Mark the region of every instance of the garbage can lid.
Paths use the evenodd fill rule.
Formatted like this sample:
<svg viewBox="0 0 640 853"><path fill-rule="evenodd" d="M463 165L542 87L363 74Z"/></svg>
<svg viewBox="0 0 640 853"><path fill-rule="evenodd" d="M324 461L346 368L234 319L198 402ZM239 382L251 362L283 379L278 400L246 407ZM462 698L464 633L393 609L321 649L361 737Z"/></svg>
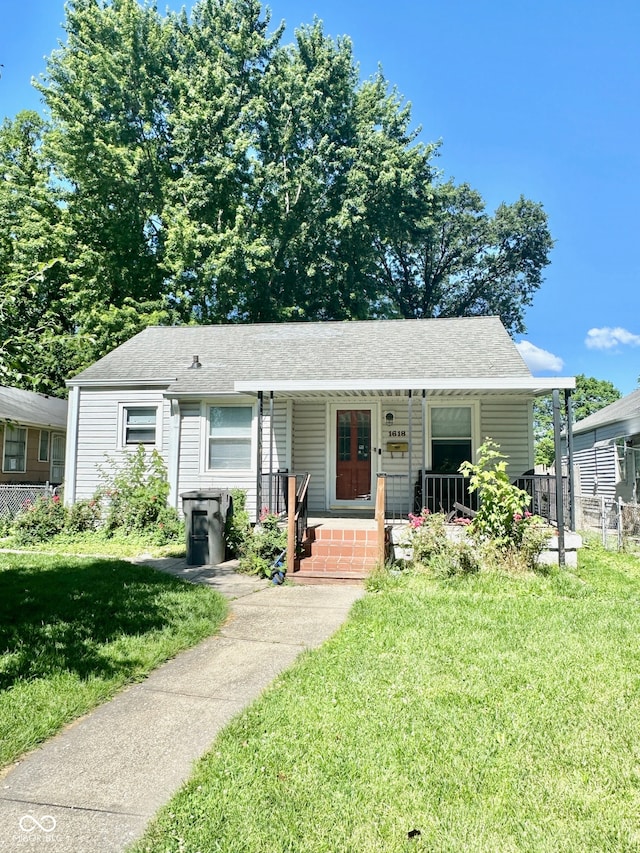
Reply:
<svg viewBox="0 0 640 853"><path fill-rule="evenodd" d="M202 500L214 498L219 498L228 493L226 489L204 489L202 490L194 490L183 493L179 496L183 499L197 499Z"/></svg>

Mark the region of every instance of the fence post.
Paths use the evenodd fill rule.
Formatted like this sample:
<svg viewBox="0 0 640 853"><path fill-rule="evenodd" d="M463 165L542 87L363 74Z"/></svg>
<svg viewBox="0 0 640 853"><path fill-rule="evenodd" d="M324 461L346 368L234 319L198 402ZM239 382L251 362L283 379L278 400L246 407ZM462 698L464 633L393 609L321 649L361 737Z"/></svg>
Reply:
<svg viewBox="0 0 640 853"><path fill-rule="evenodd" d="M618 544L618 551L622 551L624 542L623 541L623 502L621 497L618 497L617 506L617 515L618 537L617 536Z"/></svg>

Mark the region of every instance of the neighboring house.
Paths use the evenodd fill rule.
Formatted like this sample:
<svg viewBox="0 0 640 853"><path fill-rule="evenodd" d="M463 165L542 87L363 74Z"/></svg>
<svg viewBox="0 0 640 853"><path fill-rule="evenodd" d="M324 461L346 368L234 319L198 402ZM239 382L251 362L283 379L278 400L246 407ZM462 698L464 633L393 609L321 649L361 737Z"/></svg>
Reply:
<svg viewBox="0 0 640 853"><path fill-rule="evenodd" d="M0 430L2 434L2 470L0 482L4 484L43 484L48 482L54 485L62 484L64 478L65 440L67 417L67 402L61 399L10 387L0 386Z"/></svg>
<svg viewBox="0 0 640 853"><path fill-rule="evenodd" d="M573 433L573 460L578 469L582 495L603 497L608 500L620 498L626 502L637 502L640 490L640 390L637 390L574 424Z"/></svg>
<svg viewBox="0 0 640 853"><path fill-rule="evenodd" d="M99 484L98 470L107 456L116 460L139 444L157 449L167 464L171 504L180 508L180 495L191 490L238 487L247 490L249 510L254 520L269 499L277 471L309 472L308 514L373 513L377 474L388 474L387 500L395 513L413 510L415 491L423 470L436 477L455 476L461 461L474 458L485 437L494 439L509 458L509 472L513 478L534 467L532 404L537 395L574 387L574 379L534 379L498 317L168 327L148 328L69 381L70 394L65 499L69 502L90 497Z"/></svg>

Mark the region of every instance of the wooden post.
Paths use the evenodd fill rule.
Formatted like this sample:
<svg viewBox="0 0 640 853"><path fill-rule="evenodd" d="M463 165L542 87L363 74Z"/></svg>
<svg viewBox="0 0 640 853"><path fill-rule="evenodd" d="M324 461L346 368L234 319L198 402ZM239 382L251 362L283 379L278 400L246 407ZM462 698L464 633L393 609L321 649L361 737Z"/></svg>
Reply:
<svg viewBox="0 0 640 853"><path fill-rule="evenodd" d="M378 563L384 566L386 555L385 544L385 508L386 486L386 474L382 473L377 475L377 481L375 511L375 517L377 530Z"/></svg>
<svg viewBox="0 0 640 853"><path fill-rule="evenodd" d="M286 563L287 573L293 574L295 570L296 550L296 514L297 510L296 501L296 477L294 473L287 477L288 485L288 512L287 519L288 523L287 530L287 561Z"/></svg>

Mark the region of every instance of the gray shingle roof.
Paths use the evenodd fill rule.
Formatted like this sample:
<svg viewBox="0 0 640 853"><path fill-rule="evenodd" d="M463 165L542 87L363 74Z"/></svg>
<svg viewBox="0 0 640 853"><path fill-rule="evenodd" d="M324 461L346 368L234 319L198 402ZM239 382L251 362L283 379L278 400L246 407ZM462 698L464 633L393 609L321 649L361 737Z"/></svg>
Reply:
<svg viewBox="0 0 640 853"><path fill-rule="evenodd" d="M28 391L0 385L0 420L8 420L20 424L62 429L66 428L67 416L67 401Z"/></svg>
<svg viewBox="0 0 640 853"><path fill-rule="evenodd" d="M171 390L184 393L206 393L232 391L234 381L271 380L378 380L392 382L399 377L411 378L449 379L459 377L531 377L531 373L497 317L447 319L360 321L169 327L149 327L72 379L70 384L170 381ZM194 355L198 356L203 368L196 370L188 369Z"/></svg>
<svg viewBox="0 0 640 853"><path fill-rule="evenodd" d="M640 389L639 389L612 403L602 409L575 423L573 429L573 433L582 433L605 425L640 417Z"/></svg>

